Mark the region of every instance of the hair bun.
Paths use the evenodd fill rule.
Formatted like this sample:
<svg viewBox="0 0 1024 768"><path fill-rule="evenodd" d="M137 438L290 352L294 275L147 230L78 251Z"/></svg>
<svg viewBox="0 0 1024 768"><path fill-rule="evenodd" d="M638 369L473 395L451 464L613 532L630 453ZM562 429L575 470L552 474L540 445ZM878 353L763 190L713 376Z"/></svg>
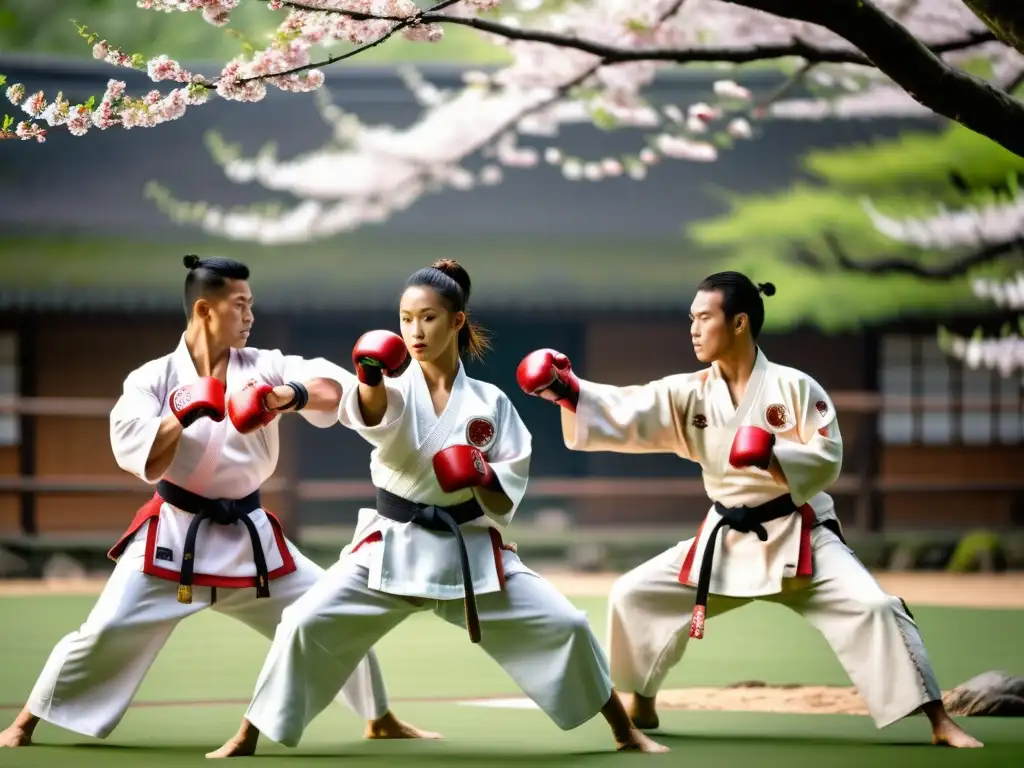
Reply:
<svg viewBox="0 0 1024 768"><path fill-rule="evenodd" d="M199 257L193 254L185 255L183 259L184 266L190 270L193 270L200 266L201 261Z"/></svg>
<svg viewBox="0 0 1024 768"><path fill-rule="evenodd" d="M771 297L776 293L776 289L774 285L770 282L764 283L757 283L758 291L767 297Z"/></svg>
<svg viewBox="0 0 1024 768"><path fill-rule="evenodd" d="M464 300L468 302L471 290L471 281L468 273L455 259L443 258L434 262L431 267L440 271L452 278L462 289Z"/></svg>

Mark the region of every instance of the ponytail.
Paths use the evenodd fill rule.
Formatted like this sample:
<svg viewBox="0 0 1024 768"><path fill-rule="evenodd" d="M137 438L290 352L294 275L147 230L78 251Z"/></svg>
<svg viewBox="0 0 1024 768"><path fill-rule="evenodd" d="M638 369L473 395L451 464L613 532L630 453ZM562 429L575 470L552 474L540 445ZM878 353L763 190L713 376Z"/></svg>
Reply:
<svg viewBox="0 0 1024 768"><path fill-rule="evenodd" d="M477 360L482 360L485 352L491 348L489 332L476 322L470 320L467 311L467 318L458 335L458 342L460 355L466 354Z"/></svg>

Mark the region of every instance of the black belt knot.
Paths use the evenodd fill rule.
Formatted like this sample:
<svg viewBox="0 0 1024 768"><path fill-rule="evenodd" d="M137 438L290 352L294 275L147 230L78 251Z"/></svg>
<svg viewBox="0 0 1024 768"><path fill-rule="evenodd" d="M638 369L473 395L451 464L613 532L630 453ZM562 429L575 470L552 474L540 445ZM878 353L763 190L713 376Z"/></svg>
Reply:
<svg viewBox="0 0 1024 768"><path fill-rule="evenodd" d="M723 527L727 526L740 533L754 533L762 542L767 541L767 533L764 523L787 516L797 511L797 507L789 495L784 495L766 503L755 507L740 507L730 508L714 501L714 506L721 518L709 534L701 562L695 600L695 614L699 614L701 627L691 629L691 636L699 637L703 635L703 615L708 601L714 553L719 532Z"/></svg>
<svg viewBox="0 0 1024 768"><path fill-rule="evenodd" d="M221 526L240 522L246 527L252 545L254 562L257 574L256 598L270 597L269 572L258 532L250 516L253 511L261 508L260 495L258 490L241 499L211 499L198 495L167 481L160 480L157 485L157 493L166 503L193 515L186 533L179 580L178 602L191 603L197 533L202 520L208 520Z"/></svg>
<svg viewBox="0 0 1024 768"><path fill-rule="evenodd" d="M377 513L384 518L402 523L412 523L433 531L451 533L455 538L458 549L465 593L466 622L471 641L479 644L481 637L479 619L468 552L459 526L485 515L476 498L450 507L444 507L413 502L382 489L376 489Z"/></svg>

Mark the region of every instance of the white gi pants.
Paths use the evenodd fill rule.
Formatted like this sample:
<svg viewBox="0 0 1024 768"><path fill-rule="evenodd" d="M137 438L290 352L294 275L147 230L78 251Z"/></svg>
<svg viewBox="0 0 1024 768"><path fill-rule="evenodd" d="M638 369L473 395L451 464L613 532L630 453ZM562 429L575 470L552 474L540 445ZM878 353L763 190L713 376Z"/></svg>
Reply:
<svg viewBox="0 0 1024 768"><path fill-rule="evenodd" d="M373 543L338 561L314 587L284 612L245 716L263 735L287 747L297 746L305 729L329 702L338 682L346 679L369 648L412 613L429 610L451 624L465 628L464 600L430 600L396 595L369 589L365 555ZM506 579L504 591L476 596L482 634L480 646L559 727L569 731L596 715L610 699L612 690L607 659L585 615L543 578L523 566L513 552L502 550Z"/></svg>
<svg viewBox="0 0 1024 768"><path fill-rule="evenodd" d="M862 697L878 729L916 712L919 707L942 696L917 626L900 598L888 595L849 549L833 532L821 526L812 529L813 576L809 587L755 599L780 603L803 615L824 636ZM611 591L608 631L612 676L617 688L653 698L670 670L682 659L687 646L696 590L678 581L679 569L692 538L644 563L617 579ZM711 595L707 607L707 618L721 614L751 602L747 599Z"/></svg>
<svg viewBox="0 0 1024 768"><path fill-rule="evenodd" d="M255 588L216 588L216 601L211 605L212 588L196 587L191 605L177 602L177 583L141 572L146 538L144 527L128 546L84 624L60 640L51 653L27 701L31 714L65 729L96 738L106 738L120 722L152 664L180 620L208 608L236 619L271 639L284 609L316 584L325 571L287 542L298 569L271 582L271 597L256 599ZM330 697L339 696L357 713L369 721L384 715L388 709L386 691L378 661L368 645L368 653L352 666L354 673L341 679Z"/></svg>

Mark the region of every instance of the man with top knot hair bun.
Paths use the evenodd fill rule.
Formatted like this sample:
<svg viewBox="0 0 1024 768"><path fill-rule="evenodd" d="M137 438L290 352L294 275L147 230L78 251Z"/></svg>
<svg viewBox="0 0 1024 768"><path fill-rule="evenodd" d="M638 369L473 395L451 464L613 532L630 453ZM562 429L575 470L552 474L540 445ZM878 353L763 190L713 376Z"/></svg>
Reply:
<svg viewBox="0 0 1024 768"><path fill-rule="evenodd" d="M738 272L720 272L703 280L690 307L691 335L695 356L708 367L696 372L671 375L647 384L619 387L579 379L566 356L550 349L534 351L521 362L517 373L521 389L559 404L565 445L572 450L629 453L672 453L700 464L711 507L693 539L684 541L620 577L611 590L608 644L613 681L620 690L634 692L631 716L638 728L657 728L656 696L669 670L681 660L689 640L704 638L706 619L759 598L785 604L809 620L831 645L879 728L922 710L931 722L933 743L961 747L982 747L948 716L916 623L903 599L886 594L845 543L831 498L826 491L839 476L844 448L834 407L826 391L805 372L770 362L756 343L765 318L763 297L776 293L772 283L756 284Z"/></svg>
<svg viewBox="0 0 1024 768"><path fill-rule="evenodd" d="M285 609L315 584L324 570L301 554L284 535L278 519L260 503L260 487L274 472L279 454L278 415L297 412L317 428L335 425L343 390L359 386L354 375L321 358L311 359L246 346L254 319L248 267L236 261L185 256L184 306L187 325L175 350L130 372L110 416L110 440L118 466L156 488L153 498L142 507L108 556L117 563L95 606L80 628L65 636L53 650L21 713L0 736L0 747L28 746L39 720L88 736L104 739L118 725L159 652L180 620L209 608L240 621L271 639ZM397 720L390 711L379 665L371 649L334 694L368 721L367 738L433 737ZM210 649L197 648L197 663L202 663Z"/></svg>

